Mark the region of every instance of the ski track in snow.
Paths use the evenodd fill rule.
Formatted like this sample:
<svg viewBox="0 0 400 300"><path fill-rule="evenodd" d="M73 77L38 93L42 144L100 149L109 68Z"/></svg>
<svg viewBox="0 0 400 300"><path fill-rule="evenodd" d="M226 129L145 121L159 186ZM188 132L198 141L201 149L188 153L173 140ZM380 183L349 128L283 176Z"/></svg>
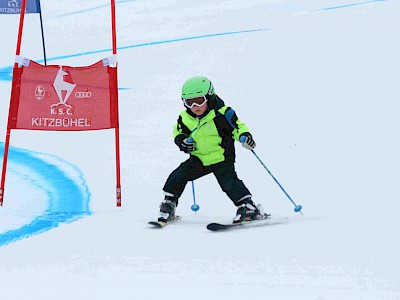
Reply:
<svg viewBox="0 0 400 300"><path fill-rule="evenodd" d="M19 240L56 228L59 224L72 222L90 214L89 204L90 194L86 185L85 181L79 182L69 177L67 173L63 171L61 167L47 162L36 155L46 155L23 149L10 148L9 163L13 163L24 164L26 168L31 169L46 180L50 189L44 192L49 195L49 207L44 213L40 214L31 222L17 229L10 230L0 234L0 247ZM189 41L199 39L218 37L229 35L250 33L269 30L270 29L256 29L216 33L180 38L123 46L117 49L120 50L157 45L162 44ZM48 58L47 61L57 60L106 52L111 52L113 49L101 49L98 50ZM368 1L347 4L339 6L316 9L322 11L341 9L379 2L384 2L387 0L372 0ZM0 68L0 81L12 81L12 66ZM87 12L108 7L108 5L102 5L83 10L79 10L58 16L56 17L64 17ZM58 163L64 164L74 168L79 174L80 171L69 163L58 158ZM115 3L118 4L134 1L136 0L120 0ZM0 143L0 150L4 152L4 143ZM43 60L35 60L38 62L43 62ZM78 176L83 178L82 173ZM43 189L42 185L37 188Z"/></svg>

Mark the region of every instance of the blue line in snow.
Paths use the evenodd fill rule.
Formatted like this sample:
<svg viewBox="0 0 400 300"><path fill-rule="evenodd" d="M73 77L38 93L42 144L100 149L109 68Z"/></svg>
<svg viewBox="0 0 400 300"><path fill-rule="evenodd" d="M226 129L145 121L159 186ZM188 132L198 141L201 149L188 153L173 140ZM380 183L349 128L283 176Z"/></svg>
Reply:
<svg viewBox="0 0 400 300"><path fill-rule="evenodd" d="M213 37L230 35L247 33L260 31L271 30L272 29L257 29L253 30L248 30L229 32L217 33L204 35L181 38L166 40L157 41L145 43L131 45L119 47L116 49L121 50L125 50L127 49L143 47L170 43L186 41L198 39L210 38ZM49 61L63 59L80 56L89 55L105 52L112 52L112 48L106 48L108 49L103 49L90 51L67 55L54 57L47 60ZM43 63L43 60L38 61ZM1 73L1 68L0 71Z"/></svg>
<svg viewBox="0 0 400 300"><path fill-rule="evenodd" d="M353 3L339 6L325 8L317 9L320 10L333 10L345 8L355 6L363 5L371 3L379 2L383 2L387 0L369 0L371 1L366 1L357 3Z"/></svg>
<svg viewBox="0 0 400 300"><path fill-rule="evenodd" d="M39 214L28 224L26 224L19 228L0 233L0 247L25 238L42 233L57 227L63 223L70 223L91 214L89 206L90 194L82 173L73 165L68 162L47 154L47 157L57 161L58 166L41 158L44 154L37 153L32 151L10 147L9 152L9 164L21 165L24 168L38 175L40 182L34 182L35 179L29 179L25 174L16 174L24 179L30 181L37 189L41 189L47 196L49 202L47 210ZM70 168L75 172L80 179L72 178L64 171L60 167L62 164ZM4 143L0 143L0 153L4 152ZM7 196L4 203L7 204ZM7 185L6 187L6 196L7 194Z"/></svg>
<svg viewBox="0 0 400 300"><path fill-rule="evenodd" d="M105 5L101 5L93 7L86 9L76 11L69 13L67 13L55 16L53 18L63 17L68 16L79 14L96 10L104 8L110 8L110 4L103 4ZM116 1L116 4L118 4L126 2L132 2L137 0L119 0L121 1Z"/></svg>
<svg viewBox="0 0 400 300"><path fill-rule="evenodd" d="M192 40L209 38L223 36L240 34L256 32L272 30L270 29L254 29L250 30L247 30L228 32L217 33L195 36L174 39L157 41L145 43L129 45L127 46L118 47L118 50L124 50L134 48L144 47L157 45L171 43L188 41ZM51 61L69 58L82 56L89 55L106 52L112 52L112 48L106 48L108 49L103 49L66 55L53 57L51 58L47 58L47 61ZM7 81L12 81L12 70L13 66L9 66L4 68L0 68L0 80ZM40 63L45 62L42 58L41 60L35 60Z"/></svg>

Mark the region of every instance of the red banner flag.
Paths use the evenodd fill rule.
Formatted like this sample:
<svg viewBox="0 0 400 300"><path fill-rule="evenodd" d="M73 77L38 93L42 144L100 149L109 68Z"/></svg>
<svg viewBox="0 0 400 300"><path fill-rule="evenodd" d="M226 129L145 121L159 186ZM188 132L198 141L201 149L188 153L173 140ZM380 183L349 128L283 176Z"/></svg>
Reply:
<svg viewBox="0 0 400 300"><path fill-rule="evenodd" d="M93 130L113 128L118 128L117 72L116 67L110 67L107 58L92 65L84 67L73 67L58 65L45 66L25 59L23 65L14 70L13 87L8 129L48 130L57 131L72 131Z"/></svg>

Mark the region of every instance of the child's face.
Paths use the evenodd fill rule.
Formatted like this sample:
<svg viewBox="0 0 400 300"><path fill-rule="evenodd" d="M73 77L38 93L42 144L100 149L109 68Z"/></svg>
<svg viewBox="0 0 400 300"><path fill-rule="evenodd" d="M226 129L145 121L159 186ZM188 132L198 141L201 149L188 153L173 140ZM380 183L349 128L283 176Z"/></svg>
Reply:
<svg viewBox="0 0 400 300"><path fill-rule="evenodd" d="M203 104L205 105L200 106L196 106L196 105L191 108L190 107L191 112L198 116L200 116L207 110L208 104L208 103Z"/></svg>

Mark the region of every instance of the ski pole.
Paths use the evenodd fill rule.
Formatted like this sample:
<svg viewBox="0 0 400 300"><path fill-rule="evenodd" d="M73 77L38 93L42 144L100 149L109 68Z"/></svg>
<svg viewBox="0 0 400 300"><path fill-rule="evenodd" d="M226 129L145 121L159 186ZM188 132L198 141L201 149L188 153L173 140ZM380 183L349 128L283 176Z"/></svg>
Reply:
<svg viewBox="0 0 400 300"><path fill-rule="evenodd" d="M197 212L200 208L198 204L196 202L195 192L194 181L192 181L192 188L193 200L194 204L191 206L191 210L195 212L196 214Z"/></svg>
<svg viewBox="0 0 400 300"><path fill-rule="evenodd" d="M296 204L285 190L275 177L267 167L253 149L251 151L261 164L273 179L278 185L280 188L292 203L295 207L294 210L296 213L299 212L302 214L301 209L302 211L302 206ZM241 139L241 142L244 142L243 136Z"/></svg>
<svg viewBox="0 0 400 300"><path fill-rule="evenodd" d="M198 204L196 202L195 189L194 182L192 179L192 190L193 200L194 204L191 206L191 210L195 212L196 214L197 212L200 208ZM191 142L195 142L194 141L192 137L189 137L188 140L188 142L193 143Z"/></svg>

